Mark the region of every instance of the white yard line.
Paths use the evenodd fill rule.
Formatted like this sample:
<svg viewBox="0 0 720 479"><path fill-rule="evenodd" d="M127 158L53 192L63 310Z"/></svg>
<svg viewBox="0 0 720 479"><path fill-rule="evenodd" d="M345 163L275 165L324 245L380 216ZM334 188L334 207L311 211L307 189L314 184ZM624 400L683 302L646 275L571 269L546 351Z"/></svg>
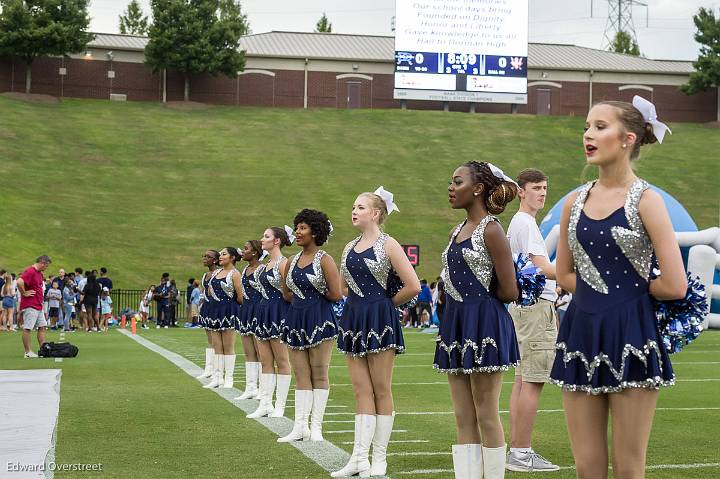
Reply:
<svg viewBox="0 0 720 479"><path fill-rule="evenodd" d="M349 454L342 449L327 441L320 442L308 441L296 441L288 444L301 452L307 457L328 472L334 471L343 467L349 459ZM194 378L204 370L179 354L164 348L138 335L134 336L124 330L119 330L120 333L137 342L141 345L157 353L178 367L187 374ZM253 400L236 401L232 399L243 392L235 388L218 388L209 390L219 395L245 413L252 413L257 408L257 401ZM264 418L254 419L278 436L284 436L290 432L294 422L287 418ZM205 384L210 380L198 380L201 384ZM328 430L325 434L338 433ZM278 444L278 449L286 446Z"/></svg>
<svg viewBox="0 0 720 479"><path fill-rule="evenodd" d="M428 382L394 382L392 386L415 386L438 385L447 386L449 382L445 381L432 381ZM676 379L676 383L689 382L719 382L720 378L698 378L694 379ZM353 385L350 383L333 383L330 387L350 387ZM504 381L503 384L508 385L514 384L514 381Z"/></svg>
<svg viewBox="0 0 720 479"><path fill-rule="evenodd" d="M449 415L453 415L454 411L396 411L396 416L420 416ZM720 410L720 407L658 407L655 411L715 411ZM565 411L562 409L539 409L537 413L561 413ZM325 415L339 416L344 415L354 415L354 412L338 412L336 413L326 413ZM499 414L508 414L509 410L500 410Z"/></svg>
<svg viewBox="0 0 720 479"><path fill-rule="evenodd" d="M656 470L679 469L690 469L713 468L720 468L720 463L693 463L689 464L667 464L647 465L645 470ZM448 473L453 473L453 469L416 469L418 470L404 471L394 473L400 475L424 475ZM561 466L560 470L572 470L576 468L573 466ZM388 455L400 455L398 454L388 453Z"/></svg>
<svg viewBox="0 0 720 479"><path fill-rule="evenodd" d="M337 434L354 433L354 430L336 430L332 431L323 431L323 434ZM407 433L408 431L409 430L400 429L396 429L398 430L393 429L391 433Z"/></svg>

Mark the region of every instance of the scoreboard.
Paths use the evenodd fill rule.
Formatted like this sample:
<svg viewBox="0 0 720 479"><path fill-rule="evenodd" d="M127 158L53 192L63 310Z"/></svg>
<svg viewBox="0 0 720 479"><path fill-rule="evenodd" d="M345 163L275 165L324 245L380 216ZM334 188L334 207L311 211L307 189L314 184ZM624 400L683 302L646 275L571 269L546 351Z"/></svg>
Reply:
<svg viewBox="0 0 720 479"><path fill-rule="evenodd" d="M396 13L394 99L508 103L527 104L528 10L528 0L396 0Z"/></svg>

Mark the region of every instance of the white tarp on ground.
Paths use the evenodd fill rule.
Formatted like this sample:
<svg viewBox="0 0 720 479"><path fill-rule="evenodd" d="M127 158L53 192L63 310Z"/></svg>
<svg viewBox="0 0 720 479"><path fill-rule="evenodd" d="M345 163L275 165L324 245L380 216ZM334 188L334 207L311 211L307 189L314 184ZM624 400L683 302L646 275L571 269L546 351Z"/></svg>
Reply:
<svg viewBox="0 0 720 479"><path fill-rule="evenodd" d="M0 477L11 479L54 477L49 463L54 463L55 433L59 409L61 369L34 369L32 370L0 370Z"/></svg>

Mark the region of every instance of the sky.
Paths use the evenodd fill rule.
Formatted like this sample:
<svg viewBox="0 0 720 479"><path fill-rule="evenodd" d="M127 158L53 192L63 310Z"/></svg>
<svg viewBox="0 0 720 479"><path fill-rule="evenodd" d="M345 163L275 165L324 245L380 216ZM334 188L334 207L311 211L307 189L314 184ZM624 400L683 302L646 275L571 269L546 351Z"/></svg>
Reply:
<svg viewBox="0 0 720 479"><path fill-rule="evenodd" d="M392 35L391 19L395 12L395 2L391 0L268 0L241 0L241 6L248 17L252 33L261 33L275 30L288 31L313 31L317 21L325 11L336 33L383 35ZM701 6L714 9L720 15L720 0L644 0L648 8L637 6L633 8L633 16L641 54L654 59L693 60L697 58L699 45L692 39L695 29L691 18ZM602 48L608 11L608 0L529 0L529 42L572 44L594 48ZM130 0L90 0L91 31L106 33L118 33L118 17L126 8ZM150 14L150 0L139 0L144 11Z"/></svg>

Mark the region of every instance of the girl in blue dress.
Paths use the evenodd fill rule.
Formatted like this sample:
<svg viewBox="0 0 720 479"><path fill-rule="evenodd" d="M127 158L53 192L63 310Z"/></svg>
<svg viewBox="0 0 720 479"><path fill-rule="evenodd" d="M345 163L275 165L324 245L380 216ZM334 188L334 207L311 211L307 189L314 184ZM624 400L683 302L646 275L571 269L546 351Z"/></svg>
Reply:
<svg viewBox="0 0 720 479"><path fill-rule="evenodd" d="M331 224L326 214L316 210L304 209L294 217L295 243L303 249L287 263L284 275L284 295L291 303L285 327L280 337L289 349L290 360L296 381L295 402L295 420L293 429L287 436L279 438L277 442L288 442L302 440L323 441L322 423L329 394L329 366L337 331L336 317L331 304L341 298L339 271L332 257L320 248L327 240L331 231ZM312 412L309 428L308 419Z"/></svg>
<svg viewBox="0 0 720 479"><path fill-rule="evenodd" d="M207 250L202 257L203 265L209 270L203 274L200 282L202 290L201 301L198 314L198 323L205 331L207 338L207 345L205 351L205 367L203 372L196 379L209 378L213 375L213 364L215 351L212 342L211 331L206 327L206 323L203 317L204 311L204 307L207 302L207 296L210 279L213 274L219 267L219 252L214 250Z"/></svg>
<svg viewBox="0 0 720 479"><path fill-rule="evenodd" d="M506 450L503 429L499 414L499 403L503 372L517 365L520 358L513 322L504 305L517 299L519 294L510 246L500 223L493 215L501 213L517 194L517 186L496 167L488 163L471 161L456 169L448 188L451 208L466 210L467 218L451 231L449 244L442 255L443 269L441 275L445 286L446 305L436 341L434 369L447 373L456 419L458 444L451 447L456 478L482 477L492 479L504 477Z"/></svg>
<svg viewBox="0 0 720 479"><path fill-rule="evenodd" d="M266 229L260 241L263 251L268 253L269 261L258 269L258 287L263 296L256 308L255 316L256 324L255 335L261 363L260 385L257 397L259 404L255 412L248 415L249 418L270 417L283 417L291 379L288 349L279 339L286 322L289 305L283 297L282 286L283 279L282 275L287 259L282 254L281 249L292 244L284 228L272 227ZM277 384L276 401L274 408L272 400Z"/></svg>
<svg viewBox="0 0 720 479"><path fill-rule="evenodd" d="M606 478L608 473L608 416L612 418L612 463L615 477L644 477L646 452L659 388L675 383L672 367L656 326L650 295L661 300L685 297L687 283L680 252L662 197L634 174L631 163L638 157L641 145L661 140L667 127L658 121L652 104L636 96L632 104L621 102L601 102L592 108L587 117L583 139L587 163L598 167L599 179L585 185L568 197L563 209L557 255L557 279L560 287L574 294L559 330L554 363L549 380L563 388L563 404L578 478ZM662 273L658 279L649 281L654 256Z"/></svg>
<svg viewBox="0 0 720 479"><path fill-rule="evenodd" d="M241 337L245 359L245 372L246 378L244 392L235 399L240 400L256 398L258 391L258 382L261 364L258 360L258 356L255 335L256 326L255 313L262 296L259 285L260 259L263 253L260 241L256 240L246 242L242 251L242 259L248 263L241 273L241 277L244 295L244 299L240 317L236 329Z"/></svg>
<svg viewBox="0 0 720 479"><path fill-rule="evenodd" d="M211 277L208 288L208 300L203 309L206 328L210 330L214 353L214 371L212 380L203 388L232 388L235 360L235 323L239 320L241 306L243 299L242 285L239 273L235 268L235 264L240 255L235 247L226 247L221 250L219 256L220 269L216 270Z"/></svg>
<svg viewBox="0 0 720 479"><path fill-rule="evenodd" d="M340 470L332 473L332 477L385 475L387 467L386 454L394 420L394 408L392 392L392 375L395 356L405 350L398 308L420 292L420 283L406 255L397 241L382 231L382 226L387 216L393 211L399 211L393 200L393 195L380 187L373 193L363 193L356 199L352 209L352 223L362 234L345 246L341 261L342 287L348 297L338 324L338 350L347 356L348 367L356 399L355 432L353 451L348 464ZM388 291L388 280L398 275L404 286L393 297ZM372 443L372 465L367 457Z"/></svg>

